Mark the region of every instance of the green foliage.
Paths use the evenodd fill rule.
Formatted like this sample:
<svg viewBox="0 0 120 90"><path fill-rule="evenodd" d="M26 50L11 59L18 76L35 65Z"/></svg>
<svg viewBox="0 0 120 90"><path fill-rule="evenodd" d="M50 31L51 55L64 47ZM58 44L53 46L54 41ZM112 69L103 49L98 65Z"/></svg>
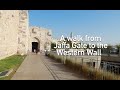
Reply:
<svg viewBox="0 0 120 90"><path fill-rule="evenodd" d="M3 71L13 68L17 65L18 65L23 61L24 55L23 57L19 55L13 55L15 56L11 56L1 60L0 63L0 72Z"/></svg>
<svg viewBox="0 0 120 90"><path fill-rule="evenodd" d="M51 43L51 48L52 50L56 50L54 47L57 45L55 43Z"/></svg>
<svg viewBox="0 0 120 90"><path fill-rule="evenodd" d="M72 46L72 41L71 41L66 38L65 39L66 44L69 44L71 49Z"/></svg>
<svg viewBox="0 0 120 90"><path fill-rule="evenodd" d="M26 56L17 55L13 55L13 56L8 57L4 59L0 60L0 72L13 69L13 72L9 75L11 76L0 78L0 80L8 80L12 77L15 72L15 71L21 64L25 58Z"/></svg>
<svg viewBox="0 0 120 90"><path fill-rule="evenodd" d="M120 56L120 44L119 44L117 45L116 46L118 55Z"/></svg>
<svg viewBox="0 0 120 90"><path fill-rule="evenodd" d="M107 51L108 56L110 56L110 52L112 48L112 47L113 46L109 45L108 44Z"/></svg>

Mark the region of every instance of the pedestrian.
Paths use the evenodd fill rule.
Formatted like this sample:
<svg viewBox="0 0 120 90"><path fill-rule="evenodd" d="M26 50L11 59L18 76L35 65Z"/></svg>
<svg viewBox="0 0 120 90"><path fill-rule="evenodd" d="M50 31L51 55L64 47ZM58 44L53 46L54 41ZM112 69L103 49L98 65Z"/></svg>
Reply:
<svg viewBox="0 0 120 90"><path fill-rule="evenodd" d="M34 53L36 53L36 49L34 49Z"/></svg>
<svg viewBox="0 0 120 90"><path fill-rule="evenodd" d="M36 48L36 53L37 55L38 51Z"/></svg>

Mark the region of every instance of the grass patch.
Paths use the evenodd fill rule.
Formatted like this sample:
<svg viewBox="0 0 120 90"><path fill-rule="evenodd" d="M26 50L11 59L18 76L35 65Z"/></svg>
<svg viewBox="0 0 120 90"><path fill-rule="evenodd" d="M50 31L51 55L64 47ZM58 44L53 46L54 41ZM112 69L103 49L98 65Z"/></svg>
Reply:
<svg viewBox="0 0 120 90"><path fill-rule="evenodd" d="M13 69L13 72L7 77L0 78L0 80L9 80L13 75L17 69L21 64L25 58L27 56L23 55L25 56L18 55L15 55L8 57L4 59L0 60L0 72L8 70Z"/></svg>

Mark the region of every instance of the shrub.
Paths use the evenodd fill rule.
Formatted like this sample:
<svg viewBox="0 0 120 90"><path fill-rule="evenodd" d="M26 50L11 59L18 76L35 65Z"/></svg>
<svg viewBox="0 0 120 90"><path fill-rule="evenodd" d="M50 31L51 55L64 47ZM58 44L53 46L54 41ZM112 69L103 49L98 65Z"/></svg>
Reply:
<svg viewBox="0 0 120 90"><path fill-rule="evenodd" d="M117 75L113 73L105 71L98 69L96 69L84 64L78 64L74 63L68 59L64 60L66 61L65 65L71 69L80 73L85 76L85 77L90 79L93 80L120 80L120 76ZM53 55L55 54L50 54L49 57L56 60L60 62L62 62L62 56L61 58L57 56Z"/></svg>

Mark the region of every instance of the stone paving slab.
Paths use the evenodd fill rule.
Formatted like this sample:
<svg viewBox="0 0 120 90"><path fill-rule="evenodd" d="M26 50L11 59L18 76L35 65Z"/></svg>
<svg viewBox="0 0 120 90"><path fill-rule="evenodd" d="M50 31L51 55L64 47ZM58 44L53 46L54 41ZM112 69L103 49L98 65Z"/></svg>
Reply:
<svg viewBox="0 0 120 90"><path fill-rule="evenodd" d="M46 67L42 62L40 56L41 55L31 54L29 55L28 55L24 61L15 74L12 79L13 80L54 80L53 76L51 74Z"/></svg>
<svg viewBox="0 0 120 90"><path fill-rule="evenodd" d="M59 63L54 60L48 58L48 57L43 56L40 58L44 58L44 62L49 66L49 70L50 68L51 70L55 75L55 77L56 75L58 79L61 80L86 80L82 75L74 73L73 71L69 69L64 65L61 63Z"/></svg>
<svg viewBox="0 0 120 90"><path fill-rule="evenodd" d="M64 64L59 63L54 60L50 59L47 57L43 55L29 54L24 61L15 74L11 80L85 80L85 78L84 78L80 75L74 73L63 65Z"/></svg>

